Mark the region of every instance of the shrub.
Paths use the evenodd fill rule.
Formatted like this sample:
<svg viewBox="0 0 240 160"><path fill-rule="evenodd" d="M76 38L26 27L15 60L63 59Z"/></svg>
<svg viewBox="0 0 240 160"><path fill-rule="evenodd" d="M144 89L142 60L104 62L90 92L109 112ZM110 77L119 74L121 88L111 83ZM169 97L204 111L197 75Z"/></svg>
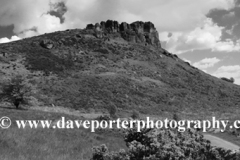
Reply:
<svg viewBox="0 0 240 160"><path fill-rule="evenodd" d="M114 152L110 153L108 150L107 146L104 144L100 146L98 146L93 148L93 155L91 160L130 160L129 156L128 156L126 151L122 149L118 152Z"/></svg>
<svg viewBox="0 0 240 160"><path fill-rule="evenodd" d="M105 121L109 121L111 118L107 115L101 115L95 119L98 119L96 120L103 121L104 120Z"/></svg>
<svg viewBox="0 0 240 160"><path fill-rule="evenodd" d="M143 129L142 132L137 132L136 128L126 130L125 140L128 150L124 151L114 152L110 153L105 145L100 146L94 148L93 156L92 160L171 160L224 160L234 160L240 158L239 152L235 151L228 150L211 146L210 141L204 139L202 135L194 130L190 129L182 133L175 131L177 130L163 129Z"/></svg>
<svg viewBox="0 0 240 160"><path fill-rule="evenodd" d="M21 103L23 104L27 104L28 102L28 100L32 92L32 86L29 84L27 82L22 76L18 75L14 77L9 80L11 81L6 82L4 82L0 85L2 86L2 90L0 94L0 100L2 101L6 101L14 104L17 109Z"/></svg>

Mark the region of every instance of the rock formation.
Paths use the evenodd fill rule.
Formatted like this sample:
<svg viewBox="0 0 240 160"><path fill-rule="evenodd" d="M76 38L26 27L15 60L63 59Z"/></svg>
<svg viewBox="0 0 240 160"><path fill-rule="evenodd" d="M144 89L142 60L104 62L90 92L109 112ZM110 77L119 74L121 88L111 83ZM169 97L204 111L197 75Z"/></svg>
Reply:
<svg viewBox="0 0 240 160"><path fill-rule="evenodd" d="M161 45L159 39L158 33L153 23L151 22L147 22L137 21L130 24L123 22L120 25L117 21L107 20L106 22L102 21L99 25L99 23L94 24L96 25L90 24L88 24L86 28L88 30L94 30L96 38L102 38L104 34L115 33L119 33L121 37L127 41L137 43L142 43L146 45L148 45L149 44L157 47L161 47Z"/></svg>

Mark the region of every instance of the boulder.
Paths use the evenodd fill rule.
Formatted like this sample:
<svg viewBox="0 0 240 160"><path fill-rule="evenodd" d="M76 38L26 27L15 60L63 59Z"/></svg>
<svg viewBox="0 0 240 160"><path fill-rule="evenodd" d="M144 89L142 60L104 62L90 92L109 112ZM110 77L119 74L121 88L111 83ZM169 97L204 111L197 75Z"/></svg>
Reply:
<svg viewBox="0 0 240 160"><path fill-rule="evenodd" d="M40 44L43 48L50 49L52 49L54 46L54 42L48 39L45 39L41 41Z"/></svg>

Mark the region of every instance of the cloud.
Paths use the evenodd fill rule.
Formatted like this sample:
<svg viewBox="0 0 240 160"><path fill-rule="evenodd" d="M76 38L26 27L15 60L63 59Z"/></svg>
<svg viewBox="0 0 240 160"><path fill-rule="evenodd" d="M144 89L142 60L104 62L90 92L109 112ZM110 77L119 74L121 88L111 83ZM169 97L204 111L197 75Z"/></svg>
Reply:
<svg viewBox="0 0 240 160"><path fill-rule="evenodd" d="M199 1L185 0L151 0L151 2L144 0L128 0L127 2L123 0L68 0L65 5L68 9L64 16L67 22L72 22L70 25L76 27L76 25L84 27L86 26L82 26L85 22L90 23L95 23L104 20L110 19L114 19L120 21L132 22L137 20L148 21L152 21L160 32L169 31L167 32L187 31L191 30L201 25L203 20L206 19L205 13L206 15L210 9L214 8L229 9L232 5L232 0L203 0Z"/></svg>
<svg viewBox="0 0 240 160"><path fill-rule="evenodd" d="M239 41L235 42L235 43L231 40L229 39L225 41L221 41L221 39L223 27L219 27L219 26L213 23L211 19L206 19L204 22L202 27L198 27L193 30L188 32L182 33L181 32L173 33L171 37L166 37L166 33L164 34L160 34L160 37L165 39L166 42L167 40L166 48L172 52L180 54L181 53L194 50L199 50L212 49L212 51L223 51L227 52L238 51L240 50L240 45Z"/></svg>
<svg viewBox="0 0 240 160"><path fill-rule="evenodd" d="M51 7L50 11L48 13L51 15L58 17L60 20L61 24L64 23L65 19L63 16L67 11L67 8L64 2L62 1L60 2L50 3L50 7Z"/></svg>
<svg viewBox="0 0 240 160"><path fill-rule="evenodd" d="M123 0L47 0L23 0L19 1L11 0L1 0L0 13L1 16L0 25L9 25L14 23L16 33L34 27L42 28L38 22L39 20L44 21L43 18L57 17L49 14L46 14L49 16L42 17L43 14L48 13L50 10L59 12L67 22L63 27L85 27L85 22L97 22L109 19L113 19L130 22L139 20L148 21L153 21L156 25L159 31L177 31L190 30L196 27L196 25L201 25L201 21L205 19L205 15L211 8L220 8L227 9L232 7L231 0L203 0L199 1L185 0L151 0L151 2L143 0L128 0L127 2ZM64 9L60 7L61 5Z"/></svg>
<svg viewBox="0 0 240 160"><path fill-rule="evenodd" d="M31 28L35 27L37 30L36 34L41 34L51 32L58 30L62 28L59 17L57 17L53 15L48 14L48 13L51 9L50 1L34 0L36 1L28 0L23 0L19 1L11 0L1 0L0 4L0 18L1 16L0 23L3 27L4 26L14 25L14 30L13 30L16 35L24 36L25 35L23 32L28 32Z"/></svg>
<svg viewBox="0 0 240 160"><path fill-rule="evenodd" d="M211 20L207 19L206 15L211 9L215 8L225 10L230 10L235 4L233 0L203 0L199 1L187 0L151 0L151 2L144 0L128 0L127 2L123 0L43 0L17 0L1 0L0 4L0 24L4 26L14 25L14 32L17 36L22 38L61 30L77 28L85 28L86 24L90 23L94 23L111 19L121 21L131 22L140 20L153 22L160 34L160 40L166 42L166 48L177 53L181 53L190 50L212 48L214 50L228 51L233 50L239 50L232 41L219 42L224 27L219 26L213 23ZM30 29L36 27L36 32Z"/></svg>
<svg viewBox="0 0 240 160"><path fill-rule="evenodd" d="M226 28L223 31L222 35L221 40L225 40L230 38L236 41L239 39L240 39L240 9L239 2L238 0L234 0L233 7L226 9L220 8L222 9L217 8L210 10L210 11L207 15L207 17L211 18L215 24L216 23L219 26Z"/></svg>
<svg viewBox="0 0 240 160"><path fill-rule="evenodd" d="M206 69L212 67L217 63L220 62L220 59L219 59L215 57L213 58L206 58L201 60L201 61L193 63L193 67L194 66L198 68L204 70L202 69Z"/></svg>
<svg viewBox="0 0 240 160"><path fill-rule="evenodd" d="M12 36L10 39L6 37L4 38L0 38L0 43L7 43L13 41L14 41L22 39L16 36Z"/></svg>
<svg viewBox="0 0 240 160"><path fill-rule="evenodd" d="M240 65L234 65L232 66L222 66L215 71L212 75L216 76L217 77L224 77L229 78L233 77L235 79L235 83L240 85Z"/></svg>

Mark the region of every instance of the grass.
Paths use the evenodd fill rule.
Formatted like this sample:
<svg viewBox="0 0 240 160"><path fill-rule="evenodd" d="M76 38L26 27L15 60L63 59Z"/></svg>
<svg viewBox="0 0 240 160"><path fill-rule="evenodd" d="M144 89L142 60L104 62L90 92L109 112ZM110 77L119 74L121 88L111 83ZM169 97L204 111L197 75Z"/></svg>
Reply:
<svg viewBox="0 0 240 160"><path fill-rule="evenodd" d="M221 138L234 144L240 146L240 138L237 137L226 132L220 133L222 132L218 133L207 133L217 137Z"/></svg>
<svg viewBox="0 0 240 160"><path fill-rule="evenodd" d="M22 160L32 160L30 159L39 160L71 160L81 160L90 159L92 152L92 147L102 144L106 144L111 150L118 150L121 148L126 148L124 141L122 136L114 131L108 131L104 132L92 133L88 130L84 129L32 129L28 128L24 129L18 129L14 123L9 129L0 129L0 141L1 159ZM79 117L58 113L46 112L30 110L18 110L7 108L0 108L0 117L7 116L11 118L13 123L15 119L16 120L48 120L55 120L59 119L63 116L67 119L75 120L80 118Z"/></svg>

